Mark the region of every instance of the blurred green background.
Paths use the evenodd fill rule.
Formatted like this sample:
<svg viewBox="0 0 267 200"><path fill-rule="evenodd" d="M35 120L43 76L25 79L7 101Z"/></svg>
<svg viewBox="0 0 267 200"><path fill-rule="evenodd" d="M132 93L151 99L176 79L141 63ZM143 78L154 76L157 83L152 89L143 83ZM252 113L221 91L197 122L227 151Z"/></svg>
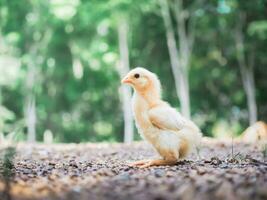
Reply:
<svg viewBox="0 0 267 200"><path fill-rule="evenodd" d="M55 142L116 141L124 141L124 123L122 101L120 97L120 77L127 71L128 63L130 67L142 66L158 74L163 86L163 98L179 110L179 86L175 85L174 73L171 66L181 68L184 76L188 78L188 93L190 97L191 118L199 125L205 135L210 136L222 137L240 134L248 125L258 120L267 120L267 0L245 1L241 0L73 0L0 0L0 129L2 140L10 134L16 135L18 140L43 141L44 134L47 140L52 136ZM185 64L176 66L171 61L176 60ZM177 50L170 58L170 53ZM135 133L135 140L140 137ZM129 55L124 55L126 49ZM174 49L170 44L175 44Z"/></svg>

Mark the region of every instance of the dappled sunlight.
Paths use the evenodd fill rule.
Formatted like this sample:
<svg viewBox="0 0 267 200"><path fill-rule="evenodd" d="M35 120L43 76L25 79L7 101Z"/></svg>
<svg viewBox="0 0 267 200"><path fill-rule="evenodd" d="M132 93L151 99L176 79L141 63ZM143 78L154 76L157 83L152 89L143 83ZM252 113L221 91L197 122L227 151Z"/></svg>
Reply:
<svg viewBox="0 0 267 200"><path fill-rule="evenodd" d="M56 17L57 17L63 20L68 20L72 18L76 13L77 11L77 7L80 3L80 0L74 0L70 1L66 0L51 0L50 3L52 6L52 10Z"/></svg>

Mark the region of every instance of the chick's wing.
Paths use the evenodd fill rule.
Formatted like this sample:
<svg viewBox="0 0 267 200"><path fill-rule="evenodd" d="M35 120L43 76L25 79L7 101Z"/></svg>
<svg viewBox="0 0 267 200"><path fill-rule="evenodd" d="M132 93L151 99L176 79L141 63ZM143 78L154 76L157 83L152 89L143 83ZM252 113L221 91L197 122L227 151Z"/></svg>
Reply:
<svg viewBox="0 0 267 200"><path fill-rule="evenodd" d="M169 130L178 131L183 128L186 124L186 119L178 112L175 109L168 106L157 106L159 107L155 107L149 110L149 118L153 125L160 129Z"/></svg>

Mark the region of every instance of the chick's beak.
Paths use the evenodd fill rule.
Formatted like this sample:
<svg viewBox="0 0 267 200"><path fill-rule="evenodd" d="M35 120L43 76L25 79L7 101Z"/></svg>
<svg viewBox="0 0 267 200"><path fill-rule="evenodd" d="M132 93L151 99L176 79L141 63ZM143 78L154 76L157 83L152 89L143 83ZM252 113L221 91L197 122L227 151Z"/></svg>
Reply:
<svg viewBox="0 0 267 200"><path fill-rule="evenodd" d="M126 84L129 83L127 84L132 83L131 78L129 76L125 76L121 81L122 84Z"/></svg>

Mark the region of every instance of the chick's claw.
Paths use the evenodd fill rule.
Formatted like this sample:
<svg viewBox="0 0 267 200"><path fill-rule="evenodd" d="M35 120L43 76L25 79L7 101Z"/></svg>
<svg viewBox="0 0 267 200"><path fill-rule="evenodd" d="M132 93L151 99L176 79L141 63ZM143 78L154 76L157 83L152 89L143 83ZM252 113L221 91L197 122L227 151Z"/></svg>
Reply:
<svg viewBox="0 0 267 200"><path fill-rule="evenodd" d="M143 168L145 168L155 166L165 166L169 165L168 166L174 165L178 162L175 160L170 160L159 159L155 160L152 160L138 167Z"/></svg>
<svg viewBox="0 0 267 200"><path fill-rule="evenodd" d="M146 164L150 162L150 160L139 160L141 161L137 161L129 164L129 166L134 167L141 166Z"/></svg>
<svg viewBox="0 0 267 200"><path fill-rule="evenodd" d="M174 165L178 162L175 160L167 160L161 159L158 159L154 160L142 160L134 162L130 164L129 165L129 166L134 167L138 167L142 169L154 166L159 166Z"/></svg>
<svg viewBox="0 0 267 200"><path fill-rule="evenodd" d="M145 163L143 165L137 166L142 169L150 167L155 166L152 161Z"/></svg>

